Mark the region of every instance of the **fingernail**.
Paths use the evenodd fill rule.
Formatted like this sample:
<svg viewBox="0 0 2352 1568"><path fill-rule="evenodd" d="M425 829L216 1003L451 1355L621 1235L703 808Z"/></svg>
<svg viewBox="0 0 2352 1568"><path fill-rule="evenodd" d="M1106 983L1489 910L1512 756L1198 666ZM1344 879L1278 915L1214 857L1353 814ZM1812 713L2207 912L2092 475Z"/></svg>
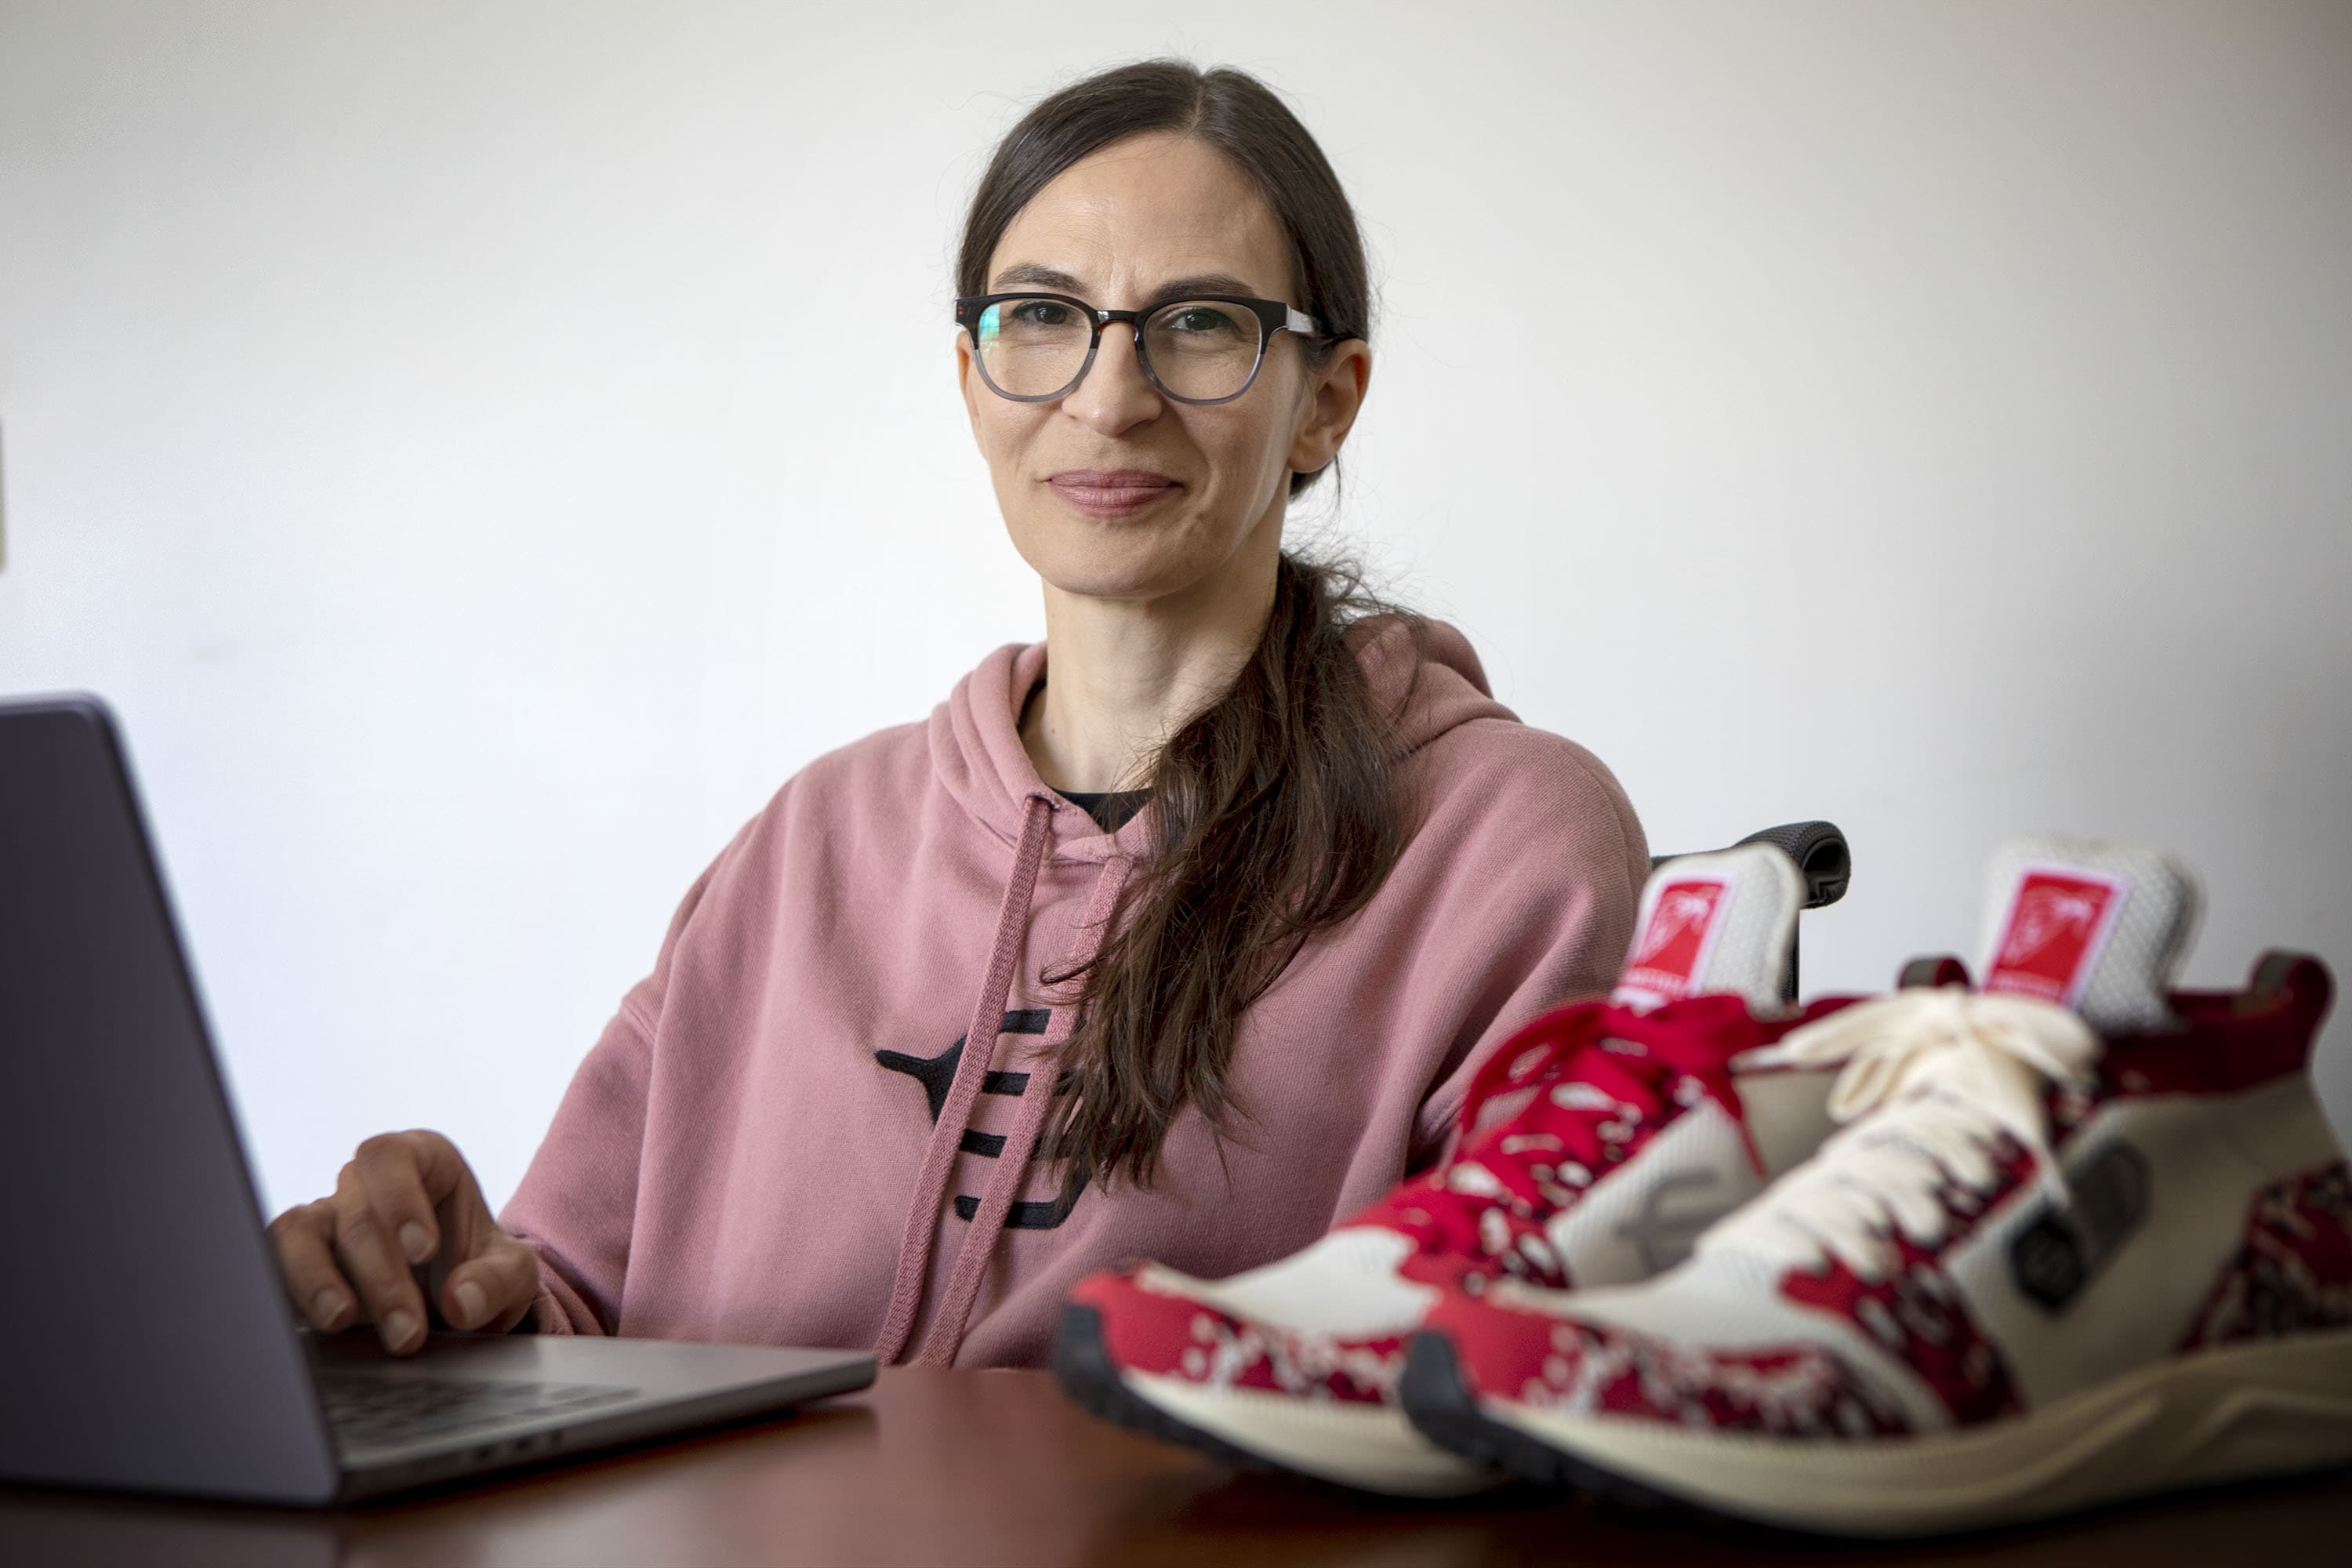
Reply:
<svg viewBox="0 0 2352 1568"><path fill-rule="evenodd" d="M347 1301L341 1292L331 1289L322 1289L315 1294L311 1307L313 1325L321 1330L331 1329L341 1316Z"/></svg>
<svg viewBox="0 0 2352 1568"><path fill-rule="evenodd" d="M384 1341L388 1348L397 1350L404 1348L417 1333L420 1326L415 1317L404 1309L395 1309L385 1316L382 1327Z"/></svg>
<svg viewBox="0 0 2352 1568"><path fill-rule="evenodd" d="M414 1264L425 1262L432 1255L432 1243L425 1228L415 1221L404 1223L399 1229L399 1239L408 1260Z"/></svg>
<svg viewBox="0 0 2352 1568"><path fill-rule="evenodd" d="M486 1292L478 1283L467 1279L457 1286L455 1292L460 1318L458 1327L471 1329L487 1318L488 1305Z"/></svg>

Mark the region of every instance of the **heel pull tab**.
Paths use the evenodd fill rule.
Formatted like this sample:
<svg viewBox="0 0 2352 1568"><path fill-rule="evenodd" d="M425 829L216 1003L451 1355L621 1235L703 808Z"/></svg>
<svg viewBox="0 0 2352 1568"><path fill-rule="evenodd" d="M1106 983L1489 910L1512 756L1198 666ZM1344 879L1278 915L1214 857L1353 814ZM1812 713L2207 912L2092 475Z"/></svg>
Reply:
<svg viewBox="0 0 2352 1568"><path fill-rule="evenodd" d="M2307 1016L2314 1030L2331 1007L2334 987L2332 976L2325 963L2311 953L2273 948L2264 952L2256 961L2238 1010L2244 1013L2283 1006L2299 1018Z"/></svg>
<svg viewBox="0 0 2352 1568"><path fill-rule="evenodd" d="M1899 972L1896 988L1939 988L1948 986L1968 986L1970 983L1969 973L1964 963L1955 955L1940 954L1916 957L1907 962Z"/></svg>

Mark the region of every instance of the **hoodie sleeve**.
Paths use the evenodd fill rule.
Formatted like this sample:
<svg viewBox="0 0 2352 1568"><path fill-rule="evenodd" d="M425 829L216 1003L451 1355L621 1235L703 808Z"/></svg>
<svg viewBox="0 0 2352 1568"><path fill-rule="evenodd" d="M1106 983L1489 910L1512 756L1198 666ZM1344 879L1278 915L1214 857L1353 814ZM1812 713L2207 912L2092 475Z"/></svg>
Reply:
<svg viewBox="0 0 2352 1568"><path fill-rule="evenodd" d="M614 1018L576 1070L541 1143L498 1221L503 1229L529 1244L539 1257L539 1288L530 1321L540 1332L562 1334L611 1334L616 1331L632 1234L655 1042L676 954L712 881L743 840L740 837L691 887L673 918L651 974L625 994Z"/></svg>
<svg viewBox="0 0 2352 1568"><path fill-rule="evenodd" d="M1478 768L1459 778L1451 809L1472 817L1471 824L1451 850L1456 867L1448 889L1467 895L1459 920L1475 937L1448 946L1475 955L1463 971L1455 1044L1440 1066L1417 1115L1409 1168L1423 1169L1444 1152L1475 1074L1499 1045L1541 1012L1612 988L1628 944L1648 866L1647 841L1629 801L1611 772L1586 750L1559 737L1512 725L1517 741L1502 769Z"/></svg>

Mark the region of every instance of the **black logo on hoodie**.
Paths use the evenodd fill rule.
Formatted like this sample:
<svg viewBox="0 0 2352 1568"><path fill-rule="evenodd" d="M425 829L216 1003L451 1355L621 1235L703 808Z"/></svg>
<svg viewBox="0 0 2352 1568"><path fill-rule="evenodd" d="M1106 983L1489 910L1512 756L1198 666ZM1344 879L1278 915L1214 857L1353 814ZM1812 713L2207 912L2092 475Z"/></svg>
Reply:
<svg viewBox="0 0 2352 1568"><path fill-rule="evenodd" d="M873 1057L884 1069L908 1075L923 1087L931 1121L936 1125L957 1072L968 1038L961 1037L939 1056L925 1058L888 1049L876 1050ZM1010 1229L1052 1229L1065 1222L1085 1184L1079 1183L1051 1202L1015 1201L1010 1207L1004 1225ZM1052 1016L1050 1007L1005 1011L1000 1024L1000 1033L1031 1036L1044 1036ZM1021 1098L1026 1093L1032 1074L991 1069L983 1075L980 1093ZM1004 1137L966 1129L959 1142L961 1151L992 1159L1002 1156ZM960 1194L952 1202L957 1217L969 1222L977 1215L981 1199Z"/></svg>

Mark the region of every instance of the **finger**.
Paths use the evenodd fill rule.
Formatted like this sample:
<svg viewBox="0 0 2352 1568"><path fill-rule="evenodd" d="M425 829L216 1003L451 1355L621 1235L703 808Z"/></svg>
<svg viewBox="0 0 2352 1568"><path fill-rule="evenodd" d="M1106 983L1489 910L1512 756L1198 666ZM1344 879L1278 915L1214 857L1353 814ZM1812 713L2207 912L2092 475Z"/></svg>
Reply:
<svg viewBox="0 0 2352 1568"><path fill-rule="evenodd" d="M465 1179L465 1167L445 1138L424 1132L394 1132L373 1136L361 1143L352 1162L374 1211L385 1226L400 1256L410 1264L425 1264L441 1249L442 1230L435 1210Z"/></svg>
<svg viewBox="0 0 2352 1568"><path fill-rule="evenodd" d="M427 1183L437 1190L442 1180L451 1184L440 1195L434 1214L441 1240L439 1261L450 1268L478 1256L491 1247L509 1239L498 1226L470 1170L452 1145L437 1134L419 1133L412 1136L433 1140L446 1151L446 1170L437 1168Z"/></svg>
<svg viewBox="0 0 2352 1568"><path fill-rule="evenodd" d="M524 1244L500 1232L477 1257L451 1271L440 1295L444 1320L461 1330L502 1333L515 1327L530 1310L538 1294L537 1255Z"/></svg>
<svg viewBox="0 0 2352 1568"><path fill-rule="evenodd" d="M332 1248L334 1213L331 1203L322 1200L288 1210L272 1221L268 1228L278 1257L281 1276L296 1307L314 1328L322 1331L339 1331L352 1321L357 1305L352 1286L336 1265Z"/></svg>
<svg viewBox="0 0 2352 1568"><path fill-rule="evenodd" d="M395 1249L392 1230L373 1206L355 1163L344 1166L333 1203L335 1213L334 1247L337 1260L373 1316L387 1349L400 1353L422 1344L426 1330L424 1301L408 1267Z"/></svg>

